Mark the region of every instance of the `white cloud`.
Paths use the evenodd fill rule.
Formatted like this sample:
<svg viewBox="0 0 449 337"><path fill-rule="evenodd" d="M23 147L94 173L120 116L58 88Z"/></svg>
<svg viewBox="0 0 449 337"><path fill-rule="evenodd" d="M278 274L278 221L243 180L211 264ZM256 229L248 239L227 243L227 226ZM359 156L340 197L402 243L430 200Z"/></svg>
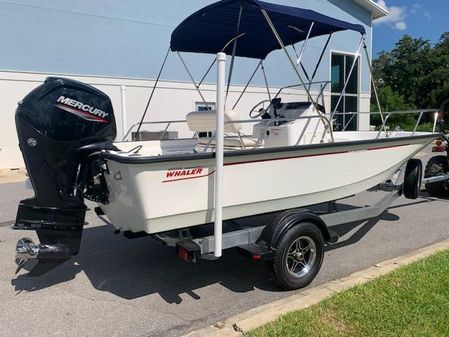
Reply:
<svg viewBox="0 0 449 337"><path fill-rule="evenodd" d="M421 14L425 16L427 19L431 20L432 18L431 14L423 8L423 6L419 4L414 4L412 7L411 11L410 9L410 14L417 15Z"/></svg>
<svg viewBox="0 0 449 337"><path fill-rule="evenodd" d="M410 12L411 14L415 14L419 12L422 8L422 6L418 4L414 4L412 7L411 11Z"/></svg>
<svg viewBox="0 0 449 337"><path fill-rule="evenodd" d="M403 21L399 21L401 22L397 22L394 26L395 29L400 30L406 30L407 28L407 24Z"/></svg>
<svg viewBox="0 0 449 337"><path fill-rule="evenodd" d="M374 21L374 24L386 24L395 29L399 30L403 30L407 29L407 25L405 20L407 16L407 7L400 7L394 6L388 7L384 0L377 0L377 4L387 9L390 12L387 16L380 18Z"/></svg>

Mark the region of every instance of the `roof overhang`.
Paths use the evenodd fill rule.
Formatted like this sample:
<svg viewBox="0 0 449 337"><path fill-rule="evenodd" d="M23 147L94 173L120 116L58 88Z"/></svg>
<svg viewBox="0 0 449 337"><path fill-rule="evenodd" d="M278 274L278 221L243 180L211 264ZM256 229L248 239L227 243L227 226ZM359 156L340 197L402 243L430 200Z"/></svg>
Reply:
<svg viewBox="0 0 449 337"><path fill-rule="evenodd" d="M372 16L373 20L383 17L388 15L389 13L388 9L382 6L371 0L354 0L354 2L355 2L372 13Z"/></svg>

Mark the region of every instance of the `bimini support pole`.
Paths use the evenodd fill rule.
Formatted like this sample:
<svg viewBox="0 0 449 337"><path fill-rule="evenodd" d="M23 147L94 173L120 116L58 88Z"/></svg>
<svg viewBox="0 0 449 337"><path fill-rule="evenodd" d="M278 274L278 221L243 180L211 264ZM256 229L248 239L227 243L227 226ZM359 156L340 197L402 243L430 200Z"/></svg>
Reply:
<svg viewBox="0 0 449 337"><path fill-rule="evenodd" d="M319 114L320 118L325 126L325 127L329 132L332 142L334 142L334 137L331 123L319 110L317 104L313 98L311 94L303 80L297 68L285 46L285 45L280 36L269 16L267 12L263 9L260 10L278 42L280 46L283 50L289 62L305 90L308 98L313 105L317 110Z"/></svg>
<svg viewBox="0 0 449 337"><path fill-rule="evenodd" d="M346 92L347 87L351 78L353 72L361 54L361 49L363 48L365 37L364 33L361 37L360 43L354 56L354 60L352 64L347 78L345 82L344 83L343 90L342 90L340 95L333 112L332 111L331 117L331 121L334 117L334 116L337 112L339 106Z"/></svg>
<svg viewBox="0 0 449 337"><path fill-rule="evenodd" d="M178 50L177 54L187 73L191 80L191 81L206 107L207 108L209 108L209 105L202 93L194 78L187 65L180 53Z"/></svg>
<svg viewBox="0 0 449 337"><path fill-rule="evenodd" d="M380 115L383 126L385 123L385 117L381 105L376 84L373 67L370 55L367 48L365 41L363 47L365 51L365 55L366 55L372 82L372 87L375 95L376 101Z"/></svg>
<svg viewBox="0 0 449 337"><path fill-rule="evenodd" d="M140 132L139 134L142 125L144 121L154 94L162 74L164 68L167 61L168 56L170 52L170 47L169 47L164 58L163 62L158 74L157 78L155 82L148 100L145 109L138 126L136 133L139 141L140 139Z"/></svg>
<svg viewBox="0 0 449 337"><path fill-rule="evenodd" d="M226 61L226 54L221 52L217 54L217 75L216 98L216 149L215 154L216 160L215 183L215 202L214 209L215 207L214 238L214 256L218 258L222 256L222 224L223 216L222 218L223 202L223 175L224 153L224 117L225 109L226 73L225 69Z"/></svg>

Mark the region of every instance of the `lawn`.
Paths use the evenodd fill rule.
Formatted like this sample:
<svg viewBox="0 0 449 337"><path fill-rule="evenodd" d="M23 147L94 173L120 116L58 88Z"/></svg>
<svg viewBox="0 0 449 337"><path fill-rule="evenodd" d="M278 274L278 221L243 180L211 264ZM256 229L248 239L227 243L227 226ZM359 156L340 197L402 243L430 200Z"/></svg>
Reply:
<svg viewBox="0 0 449 337"><path fill-rule="evenodd" d="M449 252L445 251L397 270L389 274L367 283L337 294L307 309L290 313L281 317L277 321L250 332L247 336L256 337L281 336L309 336L318 337L351 336L414 336L449 336Z"/></svg>

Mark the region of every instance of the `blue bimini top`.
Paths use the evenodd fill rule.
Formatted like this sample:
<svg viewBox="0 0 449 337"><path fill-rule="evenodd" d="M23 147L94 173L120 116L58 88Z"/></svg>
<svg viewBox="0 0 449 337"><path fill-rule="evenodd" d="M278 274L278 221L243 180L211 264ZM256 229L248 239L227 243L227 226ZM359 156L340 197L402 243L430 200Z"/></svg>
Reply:
<svg viewBox="0 0 449 337"><path fill-rule="evenodd" d="M264 2L257 0L223 0L205 7L188 17L172 32L170 47L172 51L178 51L211 54L215 54L221 51L231 55L235 43L228 43L241 34L237 41L236 56L259 59L265 59L270 52L281 48L277 40L263 15L262 10L266 11L282 40L286 46L305 40L312 23L314 23L310 38L345 30L350 30L365 34L365 30L363 26L335 19L310 10Z"/></svg>

